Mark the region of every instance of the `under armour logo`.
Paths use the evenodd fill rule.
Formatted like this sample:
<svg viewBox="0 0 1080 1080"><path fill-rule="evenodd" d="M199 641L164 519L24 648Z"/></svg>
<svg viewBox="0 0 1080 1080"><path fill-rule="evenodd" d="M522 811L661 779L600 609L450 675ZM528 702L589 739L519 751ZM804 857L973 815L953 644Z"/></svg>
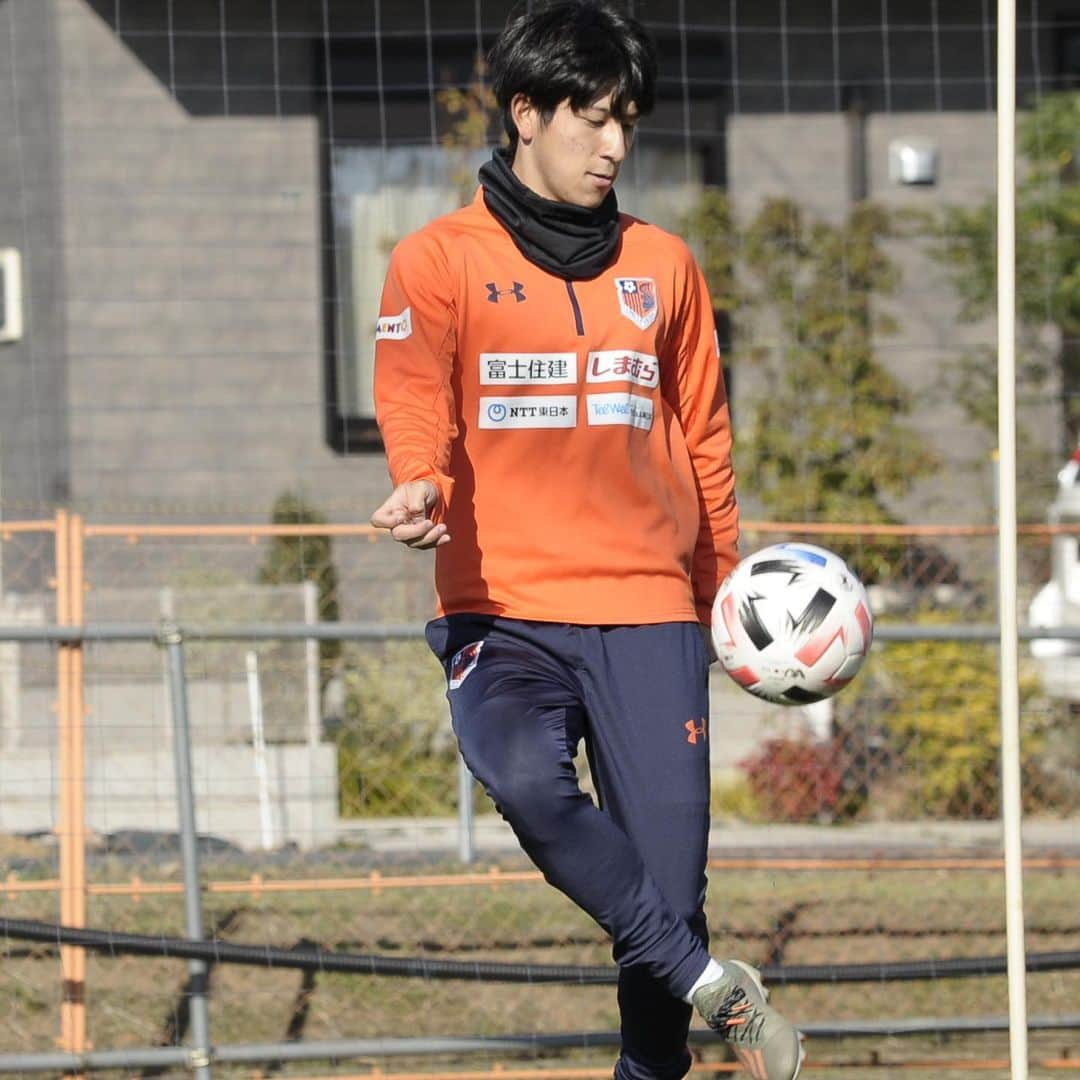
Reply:
<svg viewBox="0 0 1080 1080"><path fill-rule="evenodd" d="M687 742L692 745L696 745L700 737L703 742L707 739L707 720L703 717L696 719L691 719L686 722L684 727L688 733L687 738Z"/></svg>
<svg viewBox="0 0 1080 1080"><path fill-rule="evenodd" d="M518 282L513 282L512 288L499 290L495 282L490 282L485 285L489 294L487 298L490 303L498 303L502 296L506 296L513 295L517 303L525 302L526 298L524 285Z"/></svg>

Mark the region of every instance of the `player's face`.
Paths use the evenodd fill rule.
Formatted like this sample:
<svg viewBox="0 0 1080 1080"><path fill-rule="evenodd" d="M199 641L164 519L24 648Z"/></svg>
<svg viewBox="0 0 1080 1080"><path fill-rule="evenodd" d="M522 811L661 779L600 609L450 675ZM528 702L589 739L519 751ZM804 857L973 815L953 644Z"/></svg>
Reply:
<svg viewBox="0 0 1080 1080"><path fill-rule="evenodd" d="M513 167L515 172L525 185L547 199L587 208L598 207L609 192L633 142L637 113L636 107L631 105L628 116L620 118L611 112L611 91L584 108L575 112L567 100L561 103L546 124L538 111L523 97L516 98L511 110L519 130L519 141Z"/></svg>

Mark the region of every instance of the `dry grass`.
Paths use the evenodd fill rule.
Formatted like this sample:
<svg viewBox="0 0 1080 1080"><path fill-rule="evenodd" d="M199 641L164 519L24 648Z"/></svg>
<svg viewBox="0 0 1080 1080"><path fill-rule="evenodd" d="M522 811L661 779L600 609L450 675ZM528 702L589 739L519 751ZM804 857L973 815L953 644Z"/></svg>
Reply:
<svg viewBox="0 0 1080 1080"><path fill-rule="evenodd" d="M736 954L757 962L832 963L998 954L1005 950L1001 877L989 871L752 871L713 873L708 903L716 955ZM342 951L436 958L554 964L608 964L611 951L603 933L559 894L540 883L349 892L206 895L205 922L228 940L289 946L306 939ZM618 1026L612 987L537 986L369 977L225 966L212 973L210 1026L216 1044L286 1040L611 1031ZM1006 980L998 978L775 987L773 1001L796 1021L1006 1015ZM90 955L87 986L89 1028L96 1048L149 1046L161 1042L178 1023L187 968L180 961ZM58 1032L59 962L54 949L8 940L0 968L0 1006L6 1018L3 1051L49 1051ZM900 1061L1007 1058L1005 1036L959 1036L817 1040L812 1059L835 1066L807 1075L892 1076ZM1080 940L1080 872L1029 872L1025 887L1030 951L1076 949ZM183 934L181 898L90 897L88 921L92 926L139 933ZM311 1076L366 1073L376 1064L386 1071L489 1068L490 1055L284 1065L275 1075ZM1031 975L1028 987L1031 1014L1048 1016L1080 1013L1080 972ZM499 1055L504 1064L525 1068L576 1064L610 1068L614 1052L595 1048L572 1052ZM55 919L56 899L52 894L17 894L4 901L11 917ZM1033 1035L1033 1058L1080 1054L1080 1032ZM128 880L133 866L119 861L92 864L96 879ZM302 868L308 878L351 875L328 854L324 866L308 860ZM246 877L252 864L206 867L207 876ZM144 881L179 875L174 865L137 867ZM725 1047L709 1042L700 1051L703 1061L724 1060ZM216 1067L216 1078L253 1076L252 1068ZM265 875L297 876L299 867L264 868ZM16 844L4 858L27 859L26 847Z"/></svg>

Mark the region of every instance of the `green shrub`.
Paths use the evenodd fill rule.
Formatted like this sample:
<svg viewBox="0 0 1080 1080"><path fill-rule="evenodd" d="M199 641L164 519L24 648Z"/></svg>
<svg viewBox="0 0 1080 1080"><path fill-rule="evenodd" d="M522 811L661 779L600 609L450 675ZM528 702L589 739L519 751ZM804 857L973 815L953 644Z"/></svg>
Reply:
<svg viewBox="0 0 1080 1080"><path fill-rule="evenodd" d="M903 790L902 810L912 816L993 818L1000 813L1000 731L997 645L976 642L924 640L892 643L876 647L864 673L838 701L845 714L881 731L889 744L895 766L891 780ZM1044 767L1047 736L1054 724L1055 711L1041 695L1040 681L1033 671L1022 668L1020 684L1021 741L1024 800L1026 810L1043 809L1055 801L1058 785ZM919 621L941 623L946 619L928 614Z"/></svg>
<svg viewBox="0 0 1080 1080"><path fill-rule="evenodd" d="M327 535L275 536L270 541L265 561L258 574L260 584L297 584L308 581L314 582L318 590L317 613L319 621L338 621L339 607L337 598L338 576L334 561L332 539ZM328 523L326 517L302 496L292 492L284 492L276 499L271 512L271 522L276 525L315 525ZM321 681L324 685L341 650L341 644L338 640L324 639L319 642Z"/></svg>
<svg viewBox="0 0 1080 1080"><path fill-rule="evenodd" d="M711 813L714 820L737 821L747 823L755 823L767 820L767 813L754 792L748 779L744 776L713 782L711 792Z"/></svg>
<svg viewBox="0 0 1080 1080"><path fill-rule="evenodd" d="M448 718L445 696L445 680L440 666L424 643L408 641L348 647L342 658L339 677L343 684L343 714L335 736L338 747L340 808L344 817L453 814L457 804L457 753Z"/></svg>

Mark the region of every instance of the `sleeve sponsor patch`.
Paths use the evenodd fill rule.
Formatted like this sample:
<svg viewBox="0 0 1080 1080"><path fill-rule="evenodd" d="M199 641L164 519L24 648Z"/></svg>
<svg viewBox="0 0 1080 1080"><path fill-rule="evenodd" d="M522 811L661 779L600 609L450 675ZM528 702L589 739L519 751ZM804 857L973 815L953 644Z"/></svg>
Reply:
<svg viewBox="0 0 1080 1080"><path fill-rule="evenodd" d="M407 307L398 315L381 316L377 321L376 328L375 340L401 340L409 338L412 332L411 315L411 307Z"/></svg>
<svg viewBox="0 0 1080 1080"><path fill-rule="evenodd" d="M449 690L458 689L477 665L479 657L484 641L480 640L465 646L456 653L450 663Z"/></svg>

